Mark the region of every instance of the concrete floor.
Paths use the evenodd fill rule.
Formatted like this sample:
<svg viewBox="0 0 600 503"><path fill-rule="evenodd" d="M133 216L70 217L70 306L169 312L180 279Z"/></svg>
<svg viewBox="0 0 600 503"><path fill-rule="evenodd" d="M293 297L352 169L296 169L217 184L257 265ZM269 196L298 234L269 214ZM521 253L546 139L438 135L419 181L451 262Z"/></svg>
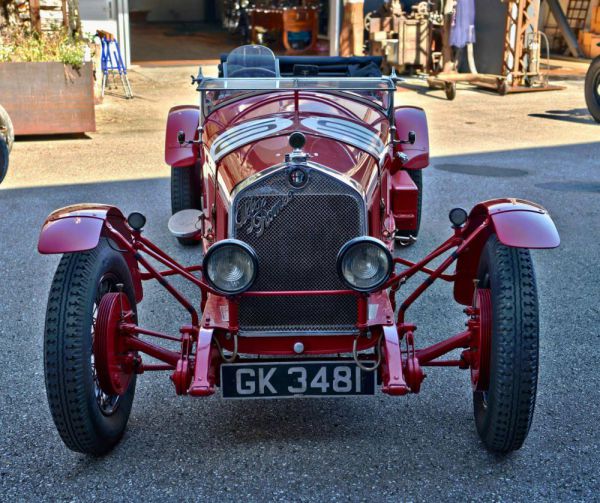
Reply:
<svg viewBox="0 0 600 503"><path fill-rule="evenodd" d="M132 63L142 66L167 66L212 63L219 60L221 54L227 53L241 44L241 37L236 34L230 34L218 25L202 23L143 23L141 24L131 24L131 57ZM328 42L324 40L319 40L316 51L306 54L328 55ZM276 54L286 54L286 49L282 46L272 48Z"/></svg>
<svg viewBox="0 0 600 503"><path fill-rule="evenodd" d="M150 65L164 65L166 60L172 64L181 64L193 60L218 60L222 53L226 53L238 46L240 42L239 37L231 35L217 25L201 23L151 23L135 24L130 25L131 37L131 59L133 64Z"/></svg>
<svg viewBox="0 0 600 503"><path fill-rule="evenodd" d="M423 255L449 234L447 211L454 206L470 207L478 201L498 196L523 197L544 204L553 215L563 239L559 250L533 252L537 270L542 325L540 383L534 424L524 448L512 455L501 458L487 453L478 442L473 422L468 374L452 369L431 369L419 395L395 399L381 394L366 399L278 401L244 403L176 397L167 375L141 375L130 421L123 443L109 456L96 460L67 451L56 433L46 403L43 379L42 337L47 293L59 257L37 255L36 238L45 216L54 208L86 200L116 204L126 212L140 210L148 216L146 235L187 264L200 260L196 250L180 248L165 230L169 214L169 170L163 161L164 125L169 106L197 101L188 76L197 72L195 67L133 69L131 78L136 98L130 102L111 94L98 109L98 132L83 138L30 139L15 142L9 174L0 188L0 319L0 493L3 501L52 499L60 501L186 499L228 501L393 501L404 500L593 501L600 495L600 376L597 359L600 331L598 248L600 197L600 130L585 110L582 80L564 80L565 91L506 96L460 88L456 101L447 103L441 91L429 91L421 82L411 82L417 91L398 92L397 103L420 105L428 111L431 132L432 166L425 171L425 202L421 235L417 244L401 253L411 260ZM464 318L446 286L436 284L408 315L418 325L417 342L424 345L462 329ZM158 330L177 331L182 311L162 293L159 286L148 285L140 311L142 323Z"/></svg>

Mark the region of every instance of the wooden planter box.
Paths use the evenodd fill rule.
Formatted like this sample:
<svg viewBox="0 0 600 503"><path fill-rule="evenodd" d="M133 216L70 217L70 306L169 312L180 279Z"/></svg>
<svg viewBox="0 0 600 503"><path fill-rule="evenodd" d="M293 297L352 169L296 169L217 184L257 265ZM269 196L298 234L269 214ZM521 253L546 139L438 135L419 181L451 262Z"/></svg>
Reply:
<svg viewBox="0 0 600 503"><path fill-rule="evenodd" d="M16 135L58 134L92 132L96 130L95 121L93 75L92 63L86 63L78 70L57 62L27 62L23 63L0 63L0 102L11 117Z"/></svg>

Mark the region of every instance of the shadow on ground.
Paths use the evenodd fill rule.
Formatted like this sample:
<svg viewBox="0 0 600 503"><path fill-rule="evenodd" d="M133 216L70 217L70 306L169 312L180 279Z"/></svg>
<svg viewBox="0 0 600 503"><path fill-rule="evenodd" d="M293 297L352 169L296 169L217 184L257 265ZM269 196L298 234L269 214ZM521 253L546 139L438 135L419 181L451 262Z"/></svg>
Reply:
<svg viewBox="0 0 600 503"><path fill-rule="evenodd" d="M561 110L549 110L545 113L531 113L527 115L531 117L561 121L583 124L597 125L596 121L592 117L586 107L581 109Z"/></svg>
<svg viewBox="0 0 600 503"><path fill-rule="evenodd" d="M2 320L0 327L0 367L5 385L0 396L2 419L0 482L6 499L78 499L137 500L144 498L265 501L438 500L477 498L512 500L535 499L593 499L597 486L599 408L590 406L600 401L597 365L598 283L596 234L597 227L600 143L546 147L433 158L433 165L459 168L426 170L423 228L416 245L400 252L411 260L423 255L452 233L446 214L457 202L467 208L480 200L503 196L530 198L548 207L559 226L563 242L560 249L535 253L542 317L540 384L534 425L522 450L502 459L483 450L474 427L468 372L451 369L431 369L419 395L394 398L379 394L368 398L320 400L244 402L177 397L166 373L141 375L129 425L124 440L107 458L93 459L70 452L61 444L48 411L44 388L42 339L47 293L59 257L38 255L36 246L39 229L46 216L55 208L78 202L93 201L117 205L126 213L139 210L149 218L144 235L185 264L199 260L198 251L183 248L166 232L169 215L169 179L162 178L14 189L0 187L0 234L3 239L0 249ZM435 284L408 315L420 326L416 334L419 346L434 342L463 328L464 316L447 286ZM143 326L176 334L186 314L155 285L149 284L139 311ZM406 295L415 284L404 285L399 295ZM558 191L548 183L571 189Z"/></svg>

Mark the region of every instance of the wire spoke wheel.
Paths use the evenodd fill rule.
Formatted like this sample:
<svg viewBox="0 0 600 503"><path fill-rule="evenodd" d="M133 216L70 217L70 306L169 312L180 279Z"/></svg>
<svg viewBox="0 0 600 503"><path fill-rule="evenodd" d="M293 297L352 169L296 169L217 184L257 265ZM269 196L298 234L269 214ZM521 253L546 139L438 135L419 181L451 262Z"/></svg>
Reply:
<svg viewBox="0 0 600 503"><path fill-rule="evenodd" d="M97 328L98 308L103 297L108 293L117 291L117 279L115 275L110 273L103 276L99 281L93 309L91 333L91 367L94 384L94 394L99 408L104 415L109 416L113 414L117 409L119 405L120 395L116 394L107 394L101 387L96 367L95 356L95 348L97 341L96 336Z"/></svg>
<svg viewBox="0 0 600 503"><path fill-rule="evenodd" d="M471 342L471 379L473 390L486 393L489 386L489 370L492 327L492 309L491 292L489 288L477 288L474 298L475 302L473 308L474 314L470 322L472 325L472 332L476 335Z"/></svg>
<svg viewBox="0 0 600 503"><path fill-rule="evenodd" d="M101 363L107 360L98 354L98 348L104 347L106 329L99 330L106 300L112 296L126 296L124 304L134 322L136 314L135 294L129 269L123 254L112 247L106 239L101 238L97 248L88 251L65 254L60 261L53 280L47 307L44 344L45 354L44 360L47 396L54 423L65 445L72 450L94 455L105 455L119 442L124 433L131 409L135 391L136 375L131 371L125 373L120 387L107 386L103 376ZM116 314L118 322L122 314L119 310Z"/></svg>
<svg viewBox="0 0 600 503"><path fill-rule="evenodd" d="M506 453L520 448L525 440L532 422L537 388L539 334L539 322L536 281L529 250L503 246L494 233L484 246L479 265L477 289L474 296L473 316L468 324L476 335L471 347L471 374L475 422L479 436L487 448L493 451Z"/></svg>

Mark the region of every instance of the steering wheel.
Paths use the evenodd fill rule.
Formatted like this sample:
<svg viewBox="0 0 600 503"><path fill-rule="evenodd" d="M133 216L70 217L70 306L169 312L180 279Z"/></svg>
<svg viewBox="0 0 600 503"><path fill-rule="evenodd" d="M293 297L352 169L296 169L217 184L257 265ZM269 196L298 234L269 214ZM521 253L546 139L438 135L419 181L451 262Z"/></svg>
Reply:
<svg viewBox="0 0 600 503"><path fill-rule="evenodd" d="M276 77L276 72L270 69L261 67L245 67L243 68L237 69L231 72L228 77L233 78L237 78L268 77Z"/></svg>

